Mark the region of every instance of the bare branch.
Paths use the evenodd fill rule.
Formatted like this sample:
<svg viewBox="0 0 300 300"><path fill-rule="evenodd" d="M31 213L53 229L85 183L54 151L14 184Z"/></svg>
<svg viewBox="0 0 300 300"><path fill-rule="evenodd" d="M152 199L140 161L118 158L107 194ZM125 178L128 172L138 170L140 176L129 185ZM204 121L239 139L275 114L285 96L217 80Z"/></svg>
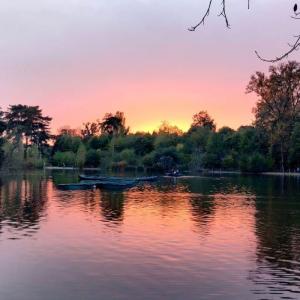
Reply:
<svg viewBox="0 0 300 300"><path fill-rule="evenodd" d="M255 52L257 57L261 60L265 62L275 63L283 59L288 57L292 52L297 51L300 47L300 34L299 36L295 36L296 40L293 44L288 44L290 48L291 49L280 56L276 57L273 59L266 59L261 56L256 50ZM209 3L208 7L204 15L199 23L194 26L191 27L187 30L191 31L195 31L200 25L204 25L204 23L210 12L213 0L210 0ZM221 4L222 8L221 13L217 16L221 16L224 18L226 25L227 28L230 28L230 24L227 16L226 5L226 0L222 0ZM290 17L297 20L300 20L300 14L298 11L298 6L296 3L293 8L294 12L294 15ZM250 8L250 0L247 0L248 8L249 10Z"/></svg>
<svg viewBox="0 0 300 300"><path fill-rule="evenodd" d="M210 0L207 10L200 22L194 26L191 27L187 30L191 31L195 31L201 24L204 25L205 20L208 16L210 12L211 6L213 0Z"/></svg>
<svg viewBox="0 0 300 300"><path fill-rule="evenodd" d="M280 56L275 58L276 59L267 59L263 58L256 50L255 52L258 58L263 61L266 62L274 63L279 61L283 59L288 57L292 52L297 51L300 45L300 35L295 37L297 38L294 43L295 44L288 45L292 48L290 50Z"/></svg>
<svg viewBox="0 0 300 300"><path fill-rule="evenodd" d="M227 17L226 10L226 0L222 0L222 10L220 14L219 15L219 16L223 16L225 20L226 26L228 28L230 28L230 25Z"/></svg>

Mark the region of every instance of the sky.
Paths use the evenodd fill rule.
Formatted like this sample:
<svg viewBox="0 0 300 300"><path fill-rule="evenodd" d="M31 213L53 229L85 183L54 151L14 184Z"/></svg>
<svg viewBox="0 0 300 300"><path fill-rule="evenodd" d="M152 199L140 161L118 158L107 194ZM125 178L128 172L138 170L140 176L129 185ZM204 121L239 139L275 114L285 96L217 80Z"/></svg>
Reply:
<svg viewBox="0 0 300 300"><path fill-rule="evenodd" d="M214 118L219 128L225 125L236 129L253 121L252 109L257 98L244 92L251 75L258 70L267 72L269 65L257 59L254 53L257 49L265 57L272 58L288 49L287 43L293 41L293 36L298 33L296 20L290 18L295 1L281 0L251 0L251 9L247 10L247 0L228 0L227 7L231 29L226 29L223 18L217 17L220 7L217 0L206 23L195 32L189 32L187 28L197 23L205 11L209 0L25 0L2 0L0 12L0 105L4 110L11 104L39 105L44 113L52 117L53 132L63 126L79 127L85 122L100 119L108 112L123 111L132 131L153 131L165 120L186 130L191 123L193 114L205 109ZM288 58L297 60L298 52Z"/></svg>

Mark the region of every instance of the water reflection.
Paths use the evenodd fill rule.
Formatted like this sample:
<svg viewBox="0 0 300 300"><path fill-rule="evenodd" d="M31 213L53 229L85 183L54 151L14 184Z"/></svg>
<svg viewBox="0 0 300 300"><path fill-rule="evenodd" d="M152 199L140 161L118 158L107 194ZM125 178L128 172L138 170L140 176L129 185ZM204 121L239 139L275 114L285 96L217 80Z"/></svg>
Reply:
<svg viewBox="0 0 300 300"><path fill-rule="evenodd" d="M16 174L2 177L0 188L0 212L1 228L5 227L6 228L14 229L13 232L19 232L26 236L27 235L31 235L39 229L39 223L41 219L45 217L46 211L46 204L48 200L47 189L48 182L47 181L42 173L34 173L32 174ZM18 238L16 235L9 238Z"/></svg>
<svg viewBox="0 0 300 300"><path fill-rule="evenodd" d="M299 299L300 295L300 227L299 186L293 181L281 178L280 183L275 186L273 190L269 190L269 194L264 201L256 201L256 225L257 247L256 251L257 257L257 268L250 273L250 277L257 286L256 293L262 295L277 295L278 298L285 299Z"/></svg>
<svg viewBox="0 0 300 300"><path fill-rule="evenodd" d="M55 184L77 181L77 174L70 172L55 172L51 173L36 172L22 174L4 175L0 176L0 264L7 271L0 278L0 299L17 299L16 293L10 297L1 291L13 290L28 299L145 299L299 299L300 293L300 185L298 178L238 176L189 177L173 180L167 179L139 186L129 190L112 192L102 190L62 191L55 188ZM14 259L23 256L27 258L20 262L23 271L13 272ZM31 275L30 283L43 278L39 290L35 290L25 279ZM77 290L69 287L80 286ZM97 297L89 297L91 292ZM53 291L48 295L47 290Z"/></svg>
<svg viewBox="0 0 300 300"><path fill-rule="evenodd" d="M122 222L124 215L124 208L125 196L124 192L120 191L115 191L111 192L107 191L100 191L100 205L101 213L104 218L107 222L113 222L114 224L118 224Z"/></svg>

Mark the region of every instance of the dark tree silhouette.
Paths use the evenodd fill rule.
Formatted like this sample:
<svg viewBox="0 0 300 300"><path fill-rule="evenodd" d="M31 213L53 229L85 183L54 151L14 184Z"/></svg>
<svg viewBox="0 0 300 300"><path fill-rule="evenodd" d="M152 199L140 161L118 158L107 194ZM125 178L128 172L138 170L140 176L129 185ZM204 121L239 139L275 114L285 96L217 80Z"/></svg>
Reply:
<svg viewBox="0 0 300 300"><path fill-rule="evenodd" d="M207 128L213 131L217 130L216 129L216 125L214 121L209 115L207 112L208 111L200 111L200 112L194 115L193 118L193 122L191 126L190 131L194 131L192 130L199 127L201 127Z"/></svg>
<svg viewBox="0 0 300 300"><path fill-rule="evenodd" d="M112 113L107 113L100 124L101 132L105 134L112 135L118 135L122 134L126 135L129 131L129 129L130 128L126 127L126 120L123 112L121 112L117 111L115 115L111 114Z"/></svg>
<svg viewBox="0 0 300 300"><path fill-rule="evenodd" d="M289 43L290 49L281 55L276 57L272 59L267 59L262 57L258 52L259 51L255 51L255 53L259 59L266 62L270 62L272 63L280 61L285 58L286 58L293 52L299 49L300 45L300 35L295 35L295 39L293 43ZM205 21L209 15L211 10L212 4L212 3L217 1L211 0L209 0L208 6L203 16L199 22L195 25L187 29L190 31L195 31L200 25L204 25ZM226 0L222 0L221 3L221 7L220 11L218 15L224 18L225 22L227 28L230 28L230 25L229 20L227 14L227 2ZM294 19L300 20L300 13L298 13L298 6L296 2L293 7L293 15L290 17ZM249 10L250 6L250 0L247 0L248 8Z"/></svg>
<svg viewBox="0 0 300 300"><path fill-rule="evenodd" d="M4 118L5 114L4 113L1 109L0 107L0 137L6 129L6 123Z"/></svg>
<svg viewBox="0 0 300 300"><path fill-rule="evenodd" d="M98 121L98 123L94 122L88 122L83 124L84 128L81 130L81 134L84 139L87 139L94 136L98 135L100 132L100 126Z"/></svg>
<svg viewBox="0 0 300 300"><path fill-rule="evenodd" d="M43 145L46 145L49 139L51 138L49 126L52 119L47 116L43 116L42 111L38 106L30 106L24 105L18 104L20 105L13 105L9 106L8 110L5 114L5 119L7 126L6 130L8 138L13 138L17 140L25 140L25 156L27 148L30 144L34 144L41 150Z"/></svg>

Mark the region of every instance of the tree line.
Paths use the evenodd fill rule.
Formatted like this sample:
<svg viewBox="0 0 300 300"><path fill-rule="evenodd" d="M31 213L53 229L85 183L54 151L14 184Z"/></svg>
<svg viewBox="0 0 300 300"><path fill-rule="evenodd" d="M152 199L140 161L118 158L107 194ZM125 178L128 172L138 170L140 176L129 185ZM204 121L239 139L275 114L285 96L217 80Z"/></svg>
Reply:
<svg viewBox="0 0 300 300"><path fill-rule="evenodd" d="M252 76L246 89L246 93L256 93L258 100L253 110L255 118L253 124L241 127L236 130L228 127L223 127L218 130L214 120L206 111L200 111L194 115L188 132L183 132L177 127L163 122L157 131L150 133L138 132L132 134L126 124L124 113L120 112L105 114L101 121L84 123L81 131L63 127L56 136L50 134L50 128L51 118L43 115L42 111L38 106L12 105L5 111L0 110L0 160L3 168L34 168L41 167L45 164L64 167L99 167L103 169L121 169L140 168L141 170L164 171L175 168L198 171L208 169L221 170L239 170L243 172L286 171L296 171L300 166L300 64L294 61L283 64L270 67L268 73L257 72Z"/></svg>

